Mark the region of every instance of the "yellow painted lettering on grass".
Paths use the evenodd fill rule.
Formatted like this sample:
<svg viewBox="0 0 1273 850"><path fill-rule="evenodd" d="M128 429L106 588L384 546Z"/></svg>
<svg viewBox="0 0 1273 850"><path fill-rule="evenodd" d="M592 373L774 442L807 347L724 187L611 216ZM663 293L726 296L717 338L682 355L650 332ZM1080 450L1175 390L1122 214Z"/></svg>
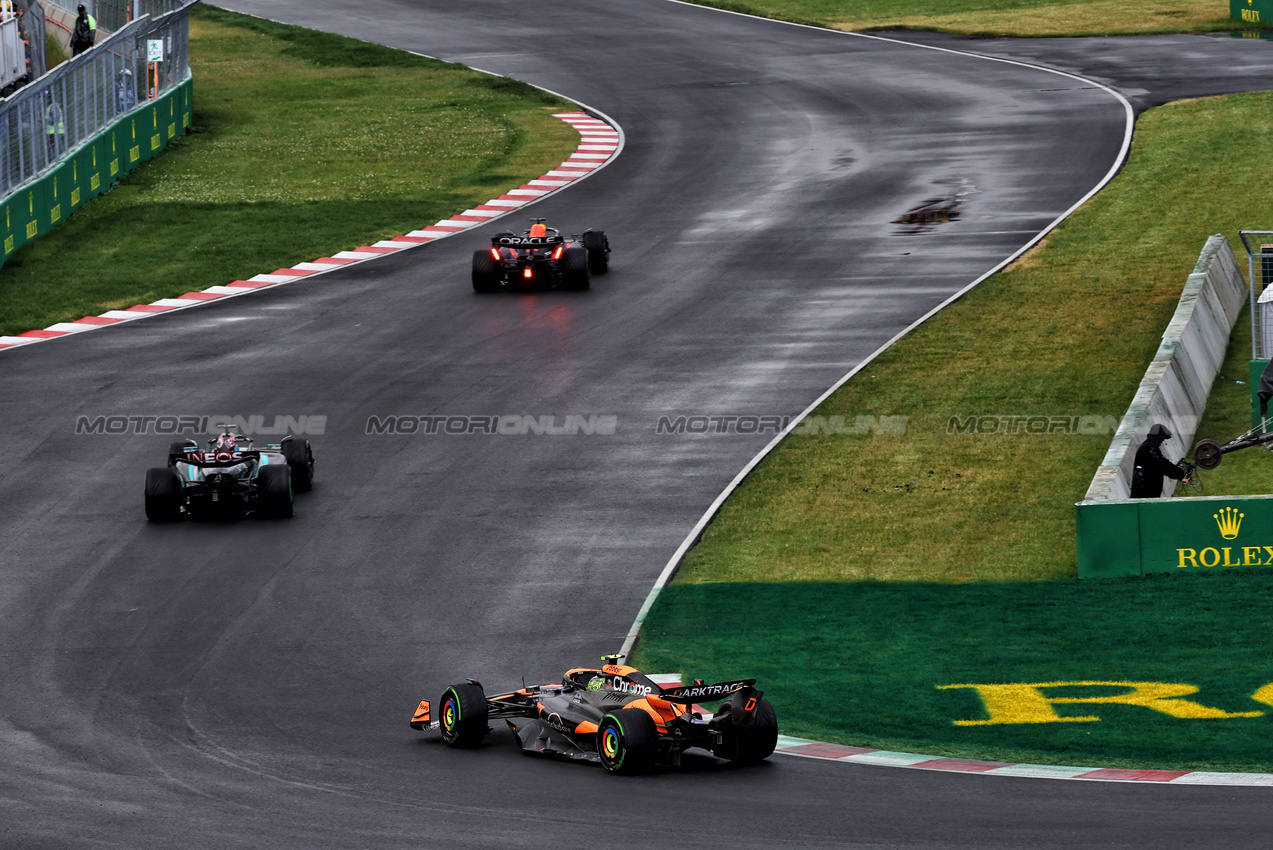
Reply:
<svg viewBox="0 0 1273 850"><path fill-rule="evenodd" d="M1273 705L1273 684L1269 684L1260 688L1252 695L1252 699L1265 704Z"/></svg>
<svg viewBox="0 0 1273 850"><path fill-rule="evenodd" d="M1197 567L1197 554L1195 549L1182 548L1178 549L1179 561L1178 568L1193 567ZM1187 565L1186 561L1190 562Z"/></svg>
<svg viewBox="0 0 1273 850"><path fill-rule="evenodd" d="M938 686L939 689L971 688L977 691L990 717L983 720L955 720L954 725L963 726L1070 722L1098 722L1101 718L1091 715L1065 717L1057 713L1054 706L1072 704L1096 705L1113 704L1140 706L1181 719L1215 719L1263 716L1263 711L1230 713L1182 698L1197 693L1199 689L1193 685L1149 682L1121 682L1076 681L1066 682L1007 684L959 684ZM1044 694L1042 689L1061 688L1066 687L1104 687L1130 689L1125 693L1085 696L1055 696ZM1273 705L1273 684L1262 689L1256 695L1267 693L1267 703Z"/></svg>

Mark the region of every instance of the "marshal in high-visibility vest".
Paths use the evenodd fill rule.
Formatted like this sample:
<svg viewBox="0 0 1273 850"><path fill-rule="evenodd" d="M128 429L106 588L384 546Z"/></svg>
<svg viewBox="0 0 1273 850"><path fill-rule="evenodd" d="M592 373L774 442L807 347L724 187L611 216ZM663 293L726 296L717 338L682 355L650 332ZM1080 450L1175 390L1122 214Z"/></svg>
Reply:
<svg viewBox="0 0 1273 850"><path fill-rule="evenodd" d="M94 17L89 14L85 5L81 4L78 7L78 13L71 39L71 44L73 56L89 50L95 42L97 23Z"/></svg>
<svg viewBox="0 0 1273 850"><path fill-rule="evenodd" d="M50 95L48 99L44 115L46 135L50 157L55 157L65 150L66 130L64 115L60 107L52 100Z"/></svg>

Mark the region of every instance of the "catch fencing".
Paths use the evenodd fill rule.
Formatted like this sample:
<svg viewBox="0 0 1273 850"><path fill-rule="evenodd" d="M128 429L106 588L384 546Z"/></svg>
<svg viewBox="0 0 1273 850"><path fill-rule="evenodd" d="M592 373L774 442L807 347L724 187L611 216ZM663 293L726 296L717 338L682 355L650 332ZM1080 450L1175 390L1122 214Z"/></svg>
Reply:
<svg viewBox="0 0 1273 850"><path fill-rule="evenodd" d="M66 62L0 102L0 199L13 194L63 162L124 116L158 98L190 78L188 24L191 0L137 0L136 5L147 7L173 7L157 17L141 16L99 41L94 48ZM147 61L147 42L161 41L164 56L155 75ZM132 4L118 3L114 12L131 14Z"/></svg>
<svg viewBox="0 0 1273 850"><path fill-rule="evenodd" d="M147 16L156 19L190 5L190 0L40 0L45 4L59 7L73 14L77 13L77 6L83 3L96 20L99 26L109 32L116 32L132 22Z"/></svg>

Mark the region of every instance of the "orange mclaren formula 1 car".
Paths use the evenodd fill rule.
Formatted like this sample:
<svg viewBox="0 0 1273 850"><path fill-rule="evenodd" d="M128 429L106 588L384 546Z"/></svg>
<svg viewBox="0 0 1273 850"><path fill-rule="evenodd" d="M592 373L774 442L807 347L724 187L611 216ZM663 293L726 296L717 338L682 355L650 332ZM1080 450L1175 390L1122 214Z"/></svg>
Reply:
<svg viewBox="0 0 1273 850"><path fill-rule="evenodd" d="M663 688L632 667L620 664L621 656L605 656L601 668L577 668L567 671L560 684L532 686L490 697L476 680L446 688L439 701L436 716L429 700L421 701L410 723L417 730L439 729L446 744L460 748L478 746L489 732L488 720L502 718L525 752L549 754L601 764L608 772L622 774L644 773L657 765L679 766L682 752L692 747L704 748L718 757L741 763L756 763L768 757L776 747L778 732L775 710L751 679ZM703 711L695 703L725 701L714 714Z"/></svg>

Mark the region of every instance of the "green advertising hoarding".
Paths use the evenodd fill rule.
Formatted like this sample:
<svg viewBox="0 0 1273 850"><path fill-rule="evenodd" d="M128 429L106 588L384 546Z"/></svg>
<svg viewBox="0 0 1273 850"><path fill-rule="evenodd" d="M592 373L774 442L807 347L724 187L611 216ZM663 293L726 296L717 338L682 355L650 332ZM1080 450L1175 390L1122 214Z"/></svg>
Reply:
<svg viewBox="0 0 1273 850"><path fill-rule="evenodd" d="M1247 23L1258 25L1267 25L1273 22L1273 0L1230 0L1230 17Z"/></svg>
<svg viewBox="0 0 1273 850"><path fill-rule="evenodd" d="M90 199L107 191L122 177L142 162L155 156L190 126L193 89L193 80L186 80L162 96L123 117L36 180L0 202L0 238L3 248L0 264L26 243L53 229Z"/></svg>
<svg viewBox="0 0 1273 850"><path fill-rule="evenodd" d="M1273 496L1189 497L1185 498L1143 499L1079 503L1076 510L1079 578L1130 576L1157 573L1181 573L1238 568L1273 568Z"/></svg>

